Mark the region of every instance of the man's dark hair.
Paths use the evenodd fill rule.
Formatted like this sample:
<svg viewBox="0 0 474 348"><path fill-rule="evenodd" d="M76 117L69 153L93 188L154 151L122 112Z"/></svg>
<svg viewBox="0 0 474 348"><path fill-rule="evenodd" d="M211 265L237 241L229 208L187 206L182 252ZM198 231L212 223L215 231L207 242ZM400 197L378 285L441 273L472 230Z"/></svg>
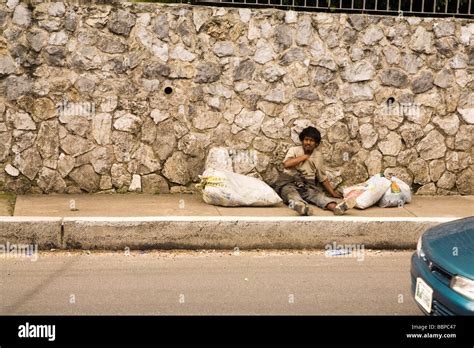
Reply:
<svg viewBox="0 0 474 348"><path fill-rule="evenodd" d="M303 141L305 137L310 137L314 139L317 144L319 144L321 141L321 136L320 132L314 127L310 126L302 130L299 136L300 141Z"/></svg>

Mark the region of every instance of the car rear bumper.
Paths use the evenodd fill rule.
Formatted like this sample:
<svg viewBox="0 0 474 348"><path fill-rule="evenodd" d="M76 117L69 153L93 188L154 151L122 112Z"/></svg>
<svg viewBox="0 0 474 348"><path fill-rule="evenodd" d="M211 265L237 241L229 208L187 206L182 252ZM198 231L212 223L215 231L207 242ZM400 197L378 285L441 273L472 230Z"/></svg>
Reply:
<svg viewBox="0 0 474 348"><path fill-rule="evenodd" d="M415 294L416 280L419 277L423 279L433 290L433 300L431 313L428 313L417 303L420 309L427 315L441 316L446 315L474 315L474 301L471 301L453 290L434 276L430 271L427 265L415 252L412 256L411 263L411 287L412 297Z"/></svg>

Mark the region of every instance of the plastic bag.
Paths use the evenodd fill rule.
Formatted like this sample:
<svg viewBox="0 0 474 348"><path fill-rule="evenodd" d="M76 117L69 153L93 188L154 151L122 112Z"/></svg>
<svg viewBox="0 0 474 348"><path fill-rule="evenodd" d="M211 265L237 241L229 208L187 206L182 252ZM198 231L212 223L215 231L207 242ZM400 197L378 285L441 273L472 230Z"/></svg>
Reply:
<svg viewBox="0 0 474 348"><path fill-rule="evenodd" d="M256 178L236 173L220 170L211 169L207 169L200 177L201 182L195 186L202 188L203 200L209 204L223 206L271 206L282 202L282 200L273 189L264 182Z"/></svg>
<svg viewBox="0 0 474 348"><path fill-rule="evenodd" d="M355 207L360 209L364 209L371 206L381 199L381 198L390 186L391 185L391 181L384 177L383 174L376 174L369 179L363 183L348 187L343 190L344 198L356 197L356 203Z"/></svg>
<svg viewBox="0 0 474 348"><path fill-rule="evenodd" d="M412 194L409 185L392 175L391 182L391 186L387 190L378 203L379 207L393 207L398 206L398 207L402 206L406 203L412 202L411 201Z"/></svg>

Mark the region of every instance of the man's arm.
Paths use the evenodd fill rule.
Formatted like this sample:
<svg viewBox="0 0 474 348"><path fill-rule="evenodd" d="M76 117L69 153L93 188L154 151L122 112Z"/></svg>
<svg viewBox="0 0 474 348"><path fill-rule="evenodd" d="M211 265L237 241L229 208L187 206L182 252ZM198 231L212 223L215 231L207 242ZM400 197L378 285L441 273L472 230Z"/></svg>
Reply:
<svg viewBox="0 0 474 348"><path fill-rule="evenodd" d="M285 169L288 168L295 166L302 162L309 159L310 157L310 155L305 155L307 154L300 156L292 158L290 158L283 162L284 167Z"/></svg>
<svg viewBox="0 0 474 348"><path fill-rule="evenodd" d="M337 198L342 198L342 195L339 193L334 191L330 184L328 180L326 179L321 183L323 186L332 197Z"/></svg>

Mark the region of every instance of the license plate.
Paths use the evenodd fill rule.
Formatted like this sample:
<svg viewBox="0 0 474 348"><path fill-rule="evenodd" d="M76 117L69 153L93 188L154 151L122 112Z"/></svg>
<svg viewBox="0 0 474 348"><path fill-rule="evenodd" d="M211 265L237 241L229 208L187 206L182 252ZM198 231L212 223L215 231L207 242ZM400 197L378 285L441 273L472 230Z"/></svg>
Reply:
<svg viewBox="0 0 474 348"><path fill-rule="evenodd" d="M417 278L415 294L415 299L429 314L431 311L432 301L433 289L420 278Z"/></svg>

